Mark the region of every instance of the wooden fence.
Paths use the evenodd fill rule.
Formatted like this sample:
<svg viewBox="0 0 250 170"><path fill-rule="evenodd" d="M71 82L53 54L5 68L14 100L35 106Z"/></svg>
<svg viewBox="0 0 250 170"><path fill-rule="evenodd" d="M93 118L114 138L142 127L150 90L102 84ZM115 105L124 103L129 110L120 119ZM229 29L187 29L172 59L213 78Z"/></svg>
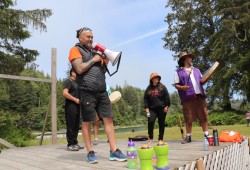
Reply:
<svg viewBox="0 0 250 170"><path fill-rule="evenodd" d="M250 150L249 146L250 144L250 139L247 139L240 143L234 143L224 148L211 153L195 161L190 162L190 164L187 164L182 167L179 167L178 170L250 170L250 154L249 156Z"/></svg>
<svg viewBox="0 0 250 170"><path fill-rule="evenodd" d="M52 135L52 144L56 144L57 142L57 119L56 96L57 92L56 91L56 82L57 84L56 75L56 58L57 52L56 48L52 48L51 59L51 79L35 78L22 76L8 75L4 74L0 74L0 78L10 79L21 80L29 81L44 82L51 83L51 98L50 105L49 107L51 111ZM46 117L47 115L49 113L46 113ZM44 133L43 131L42 133ZM42 139L41 140L42 142Z"/></svg>

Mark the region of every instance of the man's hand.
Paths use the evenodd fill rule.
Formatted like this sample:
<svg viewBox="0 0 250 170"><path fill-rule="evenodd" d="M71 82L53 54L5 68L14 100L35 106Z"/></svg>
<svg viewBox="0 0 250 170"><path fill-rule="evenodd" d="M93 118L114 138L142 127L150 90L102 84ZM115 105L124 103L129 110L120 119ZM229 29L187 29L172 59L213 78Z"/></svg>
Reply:
<svg viewBox="0 0 250 170"><path fill-rule="evenodd" d="M77 97L75 100L75 103L80 104L80 101Z"/></svg>
<svg viewBox="0 0 250 170"><path fill-rule="evenodd" d="M184 85L186 86L181 86L181 90L186 91L184 92L188 91L189 87L190 86Z"/></svg>
<svg viewBox="0 0 250 170"><path fill-rule="evenodd" d="M168 111L168 107L167 105L164 109L164 112L167 113Z"/></svg>
<svg viewBox="0 0 250 170"><path fill-rule="evenodd" d="M102 59L101 55L97 54L95 54L95 56L91 59L95 62L98 62L102 60Z"/></svg>
<svg viewBox="0 0 250 170"><path fill-rule="evenodd" d="M190 86L184 85L184 86L177 84L175 84L175 88L179 90L186 91L184 92L188 91L189 87Z"/></svg>

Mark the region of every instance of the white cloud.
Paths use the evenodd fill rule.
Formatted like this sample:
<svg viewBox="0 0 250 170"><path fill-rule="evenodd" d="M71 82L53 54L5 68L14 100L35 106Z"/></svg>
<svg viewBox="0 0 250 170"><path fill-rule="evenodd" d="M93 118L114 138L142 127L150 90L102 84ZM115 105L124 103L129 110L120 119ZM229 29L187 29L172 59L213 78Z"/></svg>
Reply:
<svg viewBox="0 0 250 170"><path fill-rule="evenodd" d="M149 37L161 32L166 31L166 30L165 26L164 28L159 29L155 31L150 32L146 34L142 35L138 37L133 38L120 43L115 46L116 47L117 47L131 43L136 41L139 40Z"/></svg>

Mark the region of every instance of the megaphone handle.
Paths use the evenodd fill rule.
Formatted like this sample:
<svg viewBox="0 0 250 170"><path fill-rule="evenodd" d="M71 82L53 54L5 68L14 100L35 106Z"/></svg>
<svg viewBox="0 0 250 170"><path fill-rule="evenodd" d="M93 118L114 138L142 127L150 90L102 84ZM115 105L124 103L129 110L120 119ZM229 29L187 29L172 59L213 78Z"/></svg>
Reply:
<svg viewBox="0 0 250 170"><path fill-rule="evenodd" d="M107 58L105 54L99 51L94 51L94 54L96 54L100 56L101 58L106 59Z"/></svg>
<svg viewBox="0 0 250 170"><path fill-rule="evenodd" d="M117 64L117 68L116 71L111 74L110 75L109 69L108 69L106 64L104 64L104 66L110 77L116 73L117 72L118 72L120 61L121 57L120 57Z"/></svg>
<svg viewBox="0 0 250 170"><path fill-rule="evenodd" d="M107 57L106 54L102 53L101 57L104 59L108 58Z"/></svg>
<svg viewBox="0 0 250 170"><path fill-rule="evenodd" d="M104 66L109 75L111 76L110 71L109 73L109 69L108 69L106 64L104 64Z"/></svg>

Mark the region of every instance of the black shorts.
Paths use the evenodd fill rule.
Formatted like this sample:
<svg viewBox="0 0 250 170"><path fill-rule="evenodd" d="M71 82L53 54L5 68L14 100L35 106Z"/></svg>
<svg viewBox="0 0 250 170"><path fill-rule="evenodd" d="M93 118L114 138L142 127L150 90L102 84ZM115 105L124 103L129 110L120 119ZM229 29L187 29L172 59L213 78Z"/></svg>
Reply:
<svg viewBox="0 0 250 170"><path fill-rule="evenodd" d="M96 120L96 112L100 119L101 118L109 118L113 117L113 115L112 106L107 93L106 91L100 93L96 93L89 91L84 90L80 90L80 106L81 120L84 122L91 122Z"/></svg>

